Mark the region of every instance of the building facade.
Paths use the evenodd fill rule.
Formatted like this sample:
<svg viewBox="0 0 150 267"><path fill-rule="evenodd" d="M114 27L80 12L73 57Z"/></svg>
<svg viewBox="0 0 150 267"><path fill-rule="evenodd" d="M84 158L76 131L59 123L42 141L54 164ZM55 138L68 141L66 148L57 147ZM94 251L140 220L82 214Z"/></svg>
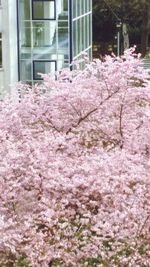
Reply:
<svg viewBox="0 0 150 267"><path fill-rule="evenodd" d="M52 73L65 67L69 67L71 62L82 57L83 52L86 52L91 59L92 55L92 0L0 0L0 81L0 90L1 94L5 91L12 91L14 86L17 81L27 82L31 84L36 83L41 81L41 77L38 73Z"/></svg>

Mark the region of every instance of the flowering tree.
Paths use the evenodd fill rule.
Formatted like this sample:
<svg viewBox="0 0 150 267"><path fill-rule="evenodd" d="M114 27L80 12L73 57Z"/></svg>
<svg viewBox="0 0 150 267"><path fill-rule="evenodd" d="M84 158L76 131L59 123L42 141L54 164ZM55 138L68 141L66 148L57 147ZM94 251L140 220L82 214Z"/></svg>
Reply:
<svg viewBox="0 0 150 267"><path fill-rule="evenodd" d="M149 257L149 249L150 207L149 203L150 181L150 87L147 75L139 65L140 61L134 53L134 49L129 49L121 58L113 57L106 57L104 62L97 60L87 65L84 71L75 70L71 72L63 71L56 81L54 76L43 75L45 93L41 93L41 87L35 86L32 90L26 85L27 92L19 102L15 102L11 99L7 99L0 104L0 197L0 266L15 267L44 267L57 266L68 267L117 266L146 267L150 266Z"/></svg>

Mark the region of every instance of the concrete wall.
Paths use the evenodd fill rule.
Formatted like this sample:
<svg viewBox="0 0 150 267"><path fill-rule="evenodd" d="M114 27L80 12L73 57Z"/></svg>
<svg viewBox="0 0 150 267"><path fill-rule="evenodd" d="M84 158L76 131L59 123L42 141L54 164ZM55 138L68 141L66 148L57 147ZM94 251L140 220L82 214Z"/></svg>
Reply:
<svg viewBox="0 0 150 267"><path fill-rule="evenodd" d="M2 32L2 49L3 65L1 70L0 71L0 91L1 95L9 93L14 93L15 87L15 85L18 80L18 69L17 40L17 17L16 0L1 0L2 3L0 13L1 20L0 21L0 28Z"/></svg>

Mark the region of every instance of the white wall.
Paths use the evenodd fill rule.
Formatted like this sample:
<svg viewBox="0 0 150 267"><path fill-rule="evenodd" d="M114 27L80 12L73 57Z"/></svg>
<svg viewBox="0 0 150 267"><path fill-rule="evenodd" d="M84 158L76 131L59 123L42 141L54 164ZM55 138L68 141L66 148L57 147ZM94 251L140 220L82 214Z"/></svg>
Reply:
<svg viewBox="0 0 150 267"><path fill-rule="evenodd" d="M3 67L0 71L0 90L1 94L10 93L14 93L15 88L14 90L15 85L18 80L18 65L17 44L17 16L16 1L14 0L2 0L1 20L0 24L1 23L0 27L2 30L2 40L3 60Z"/></svg>

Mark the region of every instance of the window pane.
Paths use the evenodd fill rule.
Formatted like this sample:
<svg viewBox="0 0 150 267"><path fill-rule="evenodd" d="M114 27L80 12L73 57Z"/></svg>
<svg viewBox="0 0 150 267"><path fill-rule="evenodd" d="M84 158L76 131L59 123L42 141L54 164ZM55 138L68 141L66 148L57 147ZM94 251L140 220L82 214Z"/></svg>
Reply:
<svg viewBox="0 0 150 267"><path fill-rule="evenodd" d="M58 48L61 49L62 52L60 53L64 54L64 51L67 50L68 50L68 42L69 38L68 31L69 33L68 18L68 14L64 13L63 13L59 15L58 20Z"/></svg>
<svg viewBox="0 0 150 267"><path fill-rule="evenodd" d="M68 29L66 28L59 28L58 31L58 47L63 49L63 50L68 48Z"/></svg>
<svg viewBox="0 0 150 267"><path fill-rule="evenodd" d="M92 11L92 0L90 0L90 11Z"/></svg>
<svg viewBox="0 0 150 267"><path fill-rule="evenodd" d="M77 26L76 27L77 24L75 20L73 23L73 56L75 57L77 53L77 47L76 43L77 39L76 41Z"/></svg>
<svg viewBox="0 0 150 267"><path fill-rule="evenodd" d="M20 37L21 35L20 41L21 47L27 47L27 48L31 47L31 26L30 22L26 21L22 21L22 23L20 25Z"/></svg>
<svg viewBox="0 0 150 267"><path fill-rule="evenodd" d="M85 45L86 49L89 45L89 16L86 16L85 19L85 25L86 37L85 41L86 41Z"/></svg>
<svg viewBox="0 0 150 267"><path fill-rule="evenodd" d="M51 49L56 47L56 21L44 21L46 22L40 21L42 22L33 22L33 46L36 47L51 47Z"/></svg>
<svg viewBox="0 0 150 267"><path fill-rule="evenodd" d="M82 14L86 13L85 12L85 4L84 0L81 0L81 4ZM88 0L86 0L86 1L87 1Z"/></svg>
<svg viewBox="0 0 150 267"><path fill-rule="evenodd" d="M81 30L82 32L81 25L80 21L82 21L80 19L77 20L77 24L78 38L78 50L77 54L79 54L81 51L81 39L82 34Z"/></svg>
<svg viewBox="0 0 150 267"><path fill-rule="evenodd" d="M91 29L92 21L92 15L89 15L89 30L90 28L89 33L89 46L92 45L92 33Z"/></svg>
<svg viewBox="0 0 150 267"><path fill-rule="evenodd" d="M63 0L63 9L64 11L68 11L68 0Z"/></svg>
<svg viewBox="0 0 150 267"><path fill-rule="evenodd" d="M76 10L77 12L76 4L77 6L76 1L78 0L73 0L73 6L72 4L73 12L73 18L77 17L76 16Z"/></svg>
<svg viewBox="0 0 150 267"><path fill-rule="evenodd" d="M30 58L29 60L21 60L20 63L21 80L23 81L30 80L31 82L32 78L31 63L31 62Z"/></svg>
<svg viewBox="0 0 150 267"><path fill-rule="evenodd" d="M53 1L37 1L33 0L33 18L34 20L39 19L39 20L48 19L55 19L55 2Z"/></svg>
<svg viewBox="0 0 150 267"><path fill-rule="evenodd" d="M54 73L56 70L56 61L34 61L33 64L33 72L34 80L40 80L42 79L40 75L38 74L41 73L45 73L43 74L50 73Z"/></svg>
<svg viewBox="0 0 150 267"><path fill-rule="evenodd" d="M20 16L21 20L30 20L30 0L20 0L19 3L19 8Z"/></svg>
<svg viewBox="0 0 150 267"><path fill-rule="evenodd" d="M84 32L85 34L84 23L84 17L82 17L81 20L81 31L82 29L81 37L81 41L82 39L81 44L81 49L84 50L84 42L85 36Z"/></svg>
<svg viewBox="0 0 150 267"><path fill-rule="evenodd" d="M81 14L81 0L77 0L77 16L80 16Z"/></svg>

